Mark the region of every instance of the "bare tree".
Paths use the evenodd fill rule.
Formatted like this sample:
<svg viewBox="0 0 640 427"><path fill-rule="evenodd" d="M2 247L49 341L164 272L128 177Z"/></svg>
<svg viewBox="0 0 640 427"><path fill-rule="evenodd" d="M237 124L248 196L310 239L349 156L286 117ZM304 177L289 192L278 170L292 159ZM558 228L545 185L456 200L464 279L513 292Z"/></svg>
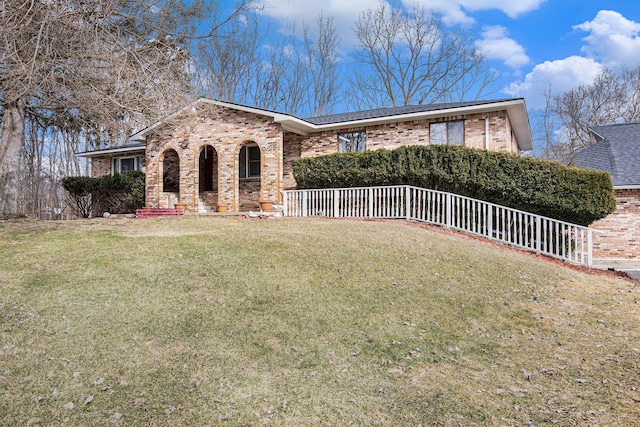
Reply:
<svg viewBox="0 0 640 427"><path fill-rule="evenodd" d="M25 125L29 120L38 119L48 128L75 132L90 138L97 143L115 144L135 128L158 118L191 96L190 83L191 56L187 44L202 31L201 24L208 15L209 2L202 0L187 2L176 0L85 0L81 2L33 0L0 0L0 104L2 108L2 127L0 152L0 215L14 215L18 213L20 159L25 147ZM245 7L251 0L241 0L239 7Z"/></svg>
<svg viewBox="0 0 640 427"><path fill-rule="evenodd" d="M342 80L337 66L339 62L337 51L338 40L336 28L333 19L320 14L317 18L314 30L303 22L302 35L299 39L294 28L279 43L269 47L261 73L256 82L255 103L259 106L305 117L330 114L337 103L339 90Z"/></svg>
<svg viewBox="0 0 640 427"><path fill-rule="evenodd" d="M307 63L310 70L311 88L309 107L306 116L318 116L330 114L339 100L338 95L343 79L338 67L340 60L337 54L339 40L334 18L320 13L316 21L316 30L317 34L315 38L310 34L309 28L305 26L304 39L305 49L307 56Z"/></svg>
<svg viewBox="0 0 640 427"><path fill-rule="evenodd" d="M206 96L222 101L233 102L247 105L251 101L252 87L263 60L261 47L267 34L261 30L258 16L254 13L244 13L237 16L212 32L211 37L201 41L198 45L198 52L199 76L198 83L200 92Z"/></svg>
<svg viewBox="0 0 640 427"><path fill-rule="evenodd" d="M547 103L546 114L549 120L554 120L555 132L546 134L547 150L545 156L558 159L566 157L593 143L589 127L610 124L635 122L640 120L640 66L635 68L618 70L605 69L596 78L592 84L579 86L555 97L547 93Z"/></svg>
<svg viewBox="0 0 640 427"><path fill-rule="evenodd" d="M199 45L200 82L201 92L220 100L252 105L261 108L304 116L312 116L330 113L336 104L341 81L338 70L337 33L333 19L320 14L313 28L303 22L301 33L293 26L281 36L269 34L270 44L265 43L270 28L259 25L257 15L248 13L239 16L216 31L212 38Z"/></svg>
<svg viewBox="0 0 640 427"><path fill-rule="evenodd" d="M545 99L545 108L537 113L538 117L534 131L535 138L544 144L544 150L540 153L542 158L551 159L556 159L563 156L556 154L557 139L556 135L557 123L557 117L553 114L552 105L553 102L552 87L549 83L544 93Z"/></svg>
<svg viewBox="0 0 640 427"><path fill-rule="evenodd" d="M412 104L457 101L470 98L476 99L486 94L487 88L496 78L494 74L486 65L484 57L474 49L473 41L463 28L449 29L444 26L439 16L417 7L407 10L395 9L382 4L376 9L363 12L355 24L358 47L356 57L362 66L362 71L357 73L351 81L349 96L350 103L359 108L371 108Z"/></svg>

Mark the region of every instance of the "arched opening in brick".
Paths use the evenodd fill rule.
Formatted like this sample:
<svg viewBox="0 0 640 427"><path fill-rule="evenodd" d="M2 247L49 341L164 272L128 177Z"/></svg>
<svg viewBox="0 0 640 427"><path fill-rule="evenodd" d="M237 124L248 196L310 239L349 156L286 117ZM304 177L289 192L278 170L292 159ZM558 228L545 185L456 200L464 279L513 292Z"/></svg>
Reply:
<svg viewBox="0 0 640 427"><path fill-rule="evenodd" d="M180 189L180 163L178 153L172 149L166 150L163 155L163 169L162 184L163 192L179 193Z"/></svg>
<svg viewBox="0 0 640 427"><path fill-rule="evenodd" d="M172 149L167 149L162 155L162 180L161 184L162 194L159 202L161 207L166 207L170 208L180 201L180 161L178 153Z"/></svg>
<svg viewBox="0 0 640 427"><path fill-rule="evenodd" d="M241 146L238 157L239 187L239 205L240 211L258 210L260 205L261 177L261 163L262 163L260 147L254 141L247 141Z"/></svg>
<svg viewBox="0 0 640 427"><path fill-rule="evenodd" d="M216 208L218 200L218 154L214 147L210 145L205 145L200 152L198 166L199 186L198 188L201 210L205 210Z"/></svg>
<svg viewBox="0 0 640 427"><path fill-rule="evenodd" d="M201 149L199 159L199 193L217 191L218 160L216 151L212 146L208 145Z"/></svg>

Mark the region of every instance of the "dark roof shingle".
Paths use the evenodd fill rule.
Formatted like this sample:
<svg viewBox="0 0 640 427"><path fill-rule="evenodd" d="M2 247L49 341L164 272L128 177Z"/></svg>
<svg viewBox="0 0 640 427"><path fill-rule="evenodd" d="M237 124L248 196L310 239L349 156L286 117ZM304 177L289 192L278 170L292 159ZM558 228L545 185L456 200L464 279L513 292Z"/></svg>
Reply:
<svg viewBox="0 0 640 427"><path fill-rule="evenodd" d="M598 142L578 152L574 157L574 166L606 171L610 173L614 187L620 187L640 185L640 123L630 123L591 127L592 131L597 135Z"/></svg>
<svg viewBox="0 0 640 427"><path fill-rule="evenodd" d="M512 99L500 99L498 100L473 101L432 104L409 105L351 112L314 117L304 118L303 120L316 125L322 125L333 124L384 117L388 117L416 113L467 107L509 101Z"/></svg>

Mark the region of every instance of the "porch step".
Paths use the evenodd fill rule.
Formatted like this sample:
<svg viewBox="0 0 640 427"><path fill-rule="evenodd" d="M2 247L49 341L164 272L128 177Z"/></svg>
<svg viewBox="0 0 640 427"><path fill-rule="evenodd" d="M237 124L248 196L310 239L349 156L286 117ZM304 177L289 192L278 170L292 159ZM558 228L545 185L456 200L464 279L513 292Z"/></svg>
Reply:
<svg viewBox="0 0 640 427"><path fill-rule="evenodd" d="M183 215L183 211L179 209L169 208L155 208L151 209L137 209L135 212L135 218L153 218L171 216L179 216Z"/></svg>
<svg viewBox="0 0 640 427"><path fill-rule="evenodd" d="M209 205L208 205L202 196L199 196L198 205L198 213L202 214L206 214L213 213L216 211Z"/></svg>

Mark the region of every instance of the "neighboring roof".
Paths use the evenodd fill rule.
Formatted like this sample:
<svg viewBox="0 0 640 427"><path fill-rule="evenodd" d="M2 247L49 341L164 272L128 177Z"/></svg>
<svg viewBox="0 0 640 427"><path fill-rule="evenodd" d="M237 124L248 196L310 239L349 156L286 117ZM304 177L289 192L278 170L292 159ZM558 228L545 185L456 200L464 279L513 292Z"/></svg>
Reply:
<svg viewBox="0 0 640 427"><path fill-rule="evenodd" d="M92 151L89 151L75 154L78 157L96 157L101 156L107 154L133 153L138 152L144 152L146 148L146 143L142 142L130 142L123 146Z"/></svg>
<svg viewBox="0 0 640 427"><path fill-rule="evenodd" d="M592 127L591 131L596 138L596 143L581 150L572 158L574 166L610 172L614 188L631 188L640 187L640 138L640 123L631 123Z"/></svg>
<svg viewBox="0 0 640 427"><path fill-rule="evenodd" d="M270 117L277 123L282 125L283 130L303 135L307 135L311 133L350 127L361 127L403 121L417 120L475 113L481 114L502 109L506 110L521 150L526 151L533 149L529 119L523 98L432 104L412 105L352 112L302 119L286 114L225 102L200 98L151 126L138 132L130 137L130 142L143 142L148 134L165 123L187 111L195 109L200 104L214 105Z"/></svg>

